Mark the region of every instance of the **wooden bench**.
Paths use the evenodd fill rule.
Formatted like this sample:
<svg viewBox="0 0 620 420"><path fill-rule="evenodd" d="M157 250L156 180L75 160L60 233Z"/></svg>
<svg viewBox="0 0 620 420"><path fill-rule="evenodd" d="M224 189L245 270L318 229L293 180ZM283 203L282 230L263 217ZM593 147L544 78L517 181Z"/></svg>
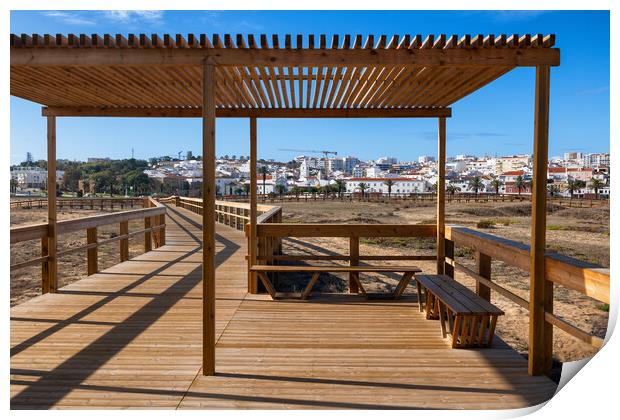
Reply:
<svg viewBox="0 0 620 420"><path fill-rule="evenodd" d="M420 304L420 311L426 310L426 319L439 319L441 326L441 332L444 338L451 334L453 348L474 347L487 347L491 346L498 316L505 313L447 275L430 275L416 274L414 278L417 282L418 296ZM425 298L421 297L424 291Z"/></svg>
<svg viewBox="0 0 620 420"><path fill-rule="evenodd" d="M295 272L308 273L312 273L312 277L306 287L301 294L293 296L304 300L308 298L321 273L388 273L386 272L397 273L402 272L403 275L395 289L391 294L370 294L366 292L357 276L355 280L362 294L368 298L377 298L386 297L396 299L400 298L415 273L422 272L420 268L413 266L358 266L354 267L340 266L305 266L283 265L255 265L250 268L251 271L255 272L267 291L273 299L281 297L291 297L291 294L278 294L266 274L267 272L280 273L291 273Z"/></svg>

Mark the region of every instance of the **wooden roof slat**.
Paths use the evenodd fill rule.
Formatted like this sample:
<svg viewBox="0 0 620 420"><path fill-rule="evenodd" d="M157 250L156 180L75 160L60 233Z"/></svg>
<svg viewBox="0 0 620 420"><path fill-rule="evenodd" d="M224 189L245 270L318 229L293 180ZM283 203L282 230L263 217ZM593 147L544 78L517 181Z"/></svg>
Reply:
<svg viewBox="0 0 620 420"><path fill-rule="evenodd" d="M435 41L433 44L432 48L438 49L442 49L445 47L446 43L446 38L445 34L441 34Z"/></svg>
<svg viewBox="0 0 620 420"><path fill-rule="evenodd" d="M352 72L354 68L352 67L345 67L341 77L339 85L337 90L334 96L331 107L338 108L342 98L347 88L350 83Z"/></svg>
<svg viewBox="0 0 620 420"><path fill-rule="evenodd" d="M518 47L521 48L526 48L530 46L531 44L531 35L529 34L525 34L519 38L518 43Z"/></svg>
<svg viewBox="0 0 620 420"><path fill-rule="evenodd" d="M516 34L512 34L514 35L510 35L507 40L506 43L509 48L514 48L518 47L519 40L519 36Z"/></svg>
<svg viewBox="0 0 620 420"><path fill-rule="evenodd" d="M290 34L286 34L285 37L285 49L290 50L292 45L292 37Z"/></svg>
<svg viewBox="0 0 620 420"><path fill-rule="evenodd" d="M303 49L303 35L299 34L296 37L296 48L299 50Z"/></svg>
<svg viewBox="0 0 620 420"><path fill-rule="evenodd" d="M445 44L444 49L451 49L456 47L458 42L458 36L456 35L452 35L446 40Z"/></svg>
<svg viewBox="0 0 620 420"><path fill-rule="evenodd" d="M437 102L439 106L447 106L464 97L495 80L513 69L512 67L508 67L500 68L494 67L484 72L485 73L484 77L478 77L476 82L467 84L465 89L447 96L444 98L440 98Z"/></svg>
<svg viewBox="0 0 620 420"><path fill-rule="evenodd" d="M420 48L423 49L429 49L433 47L434 43L434 35L430 34L425 38Z"/></svg>
<svg viewBox="0 0 620 420"><path fill-rule="evenodd" d="M224 37L224 44L226 48L237 48L237 46L234 41L234 40L230 34L225 34Z"/></svg>
<svg viewBox="0 0 620 420"><path fill-rule="evenodd" d="M309 34L308 37L308 49L314 49L314 45L315 39L314 34Z"/></svg>
<svg viewBox="0 0 620 420"><path fill-rule="evenodd" d="M317 72L314 91L313 99L312 104L312 108L317 108L317 103L319 98L319 94L323 83L323 67L321 66L317 68Z"/></svg>
<svg viewBox="0 0 620 420"><path fill-rule="evenodd" d="M273 34L272 37L272 48L275 49L279 49L279 38L277 34Z"/></svg>
<svg viewBox="0 0 620 420"><path fill-rule="evenodd" d="M79 37L74 34L69 34L68 37L68 46L74 48L76 48L80 46ZM123 36L122 38L124 41L125 42L124 47L127 47L126 38L125 40Z"/></svg>
<svg viewBox="0 0 620 420"><path fill-rule="evenodd" d="M331 49L338 49L339 41L339 35L337 34L333 34L335 35L332 35Z"/></svg>
<svg viewBox="0 0 620 420"><path fill-rule="evenodd" d="M346 88L341 90L341 92L335 103L335 107L342 108L346 102L346 98L347 99L351 93L357 81L357 75L361 69L357 67L351 67L349 74L347 77Z"/></svg>
<svg viewBox="0 0 620 420"><path fill-rule="evenodd" d="M395 49L399 47L399 35L395 34L394 34L388 43L386 48L391 49Z"/></svg>
<svg viewBox="0 0 620 420"><path fill-rule="evenodd" d="M266 34L261 34L260 37L260 42L261 48L265 49L269 49L269 46Z"/></svg>
<svg viewBox="0 0 620 420"><path fill-rule="evenodd" d="M372 35L368 35L364 44L363 49L373 49L374 43L374 36Z"/></svg>
<svg viewBox="0 0 620 420"><path fill-rule="evenodd" d="M306 83L306 96L305 107L310 109L310 105L312 96L313 74L313 68L311 67L307 67L308 75Z"/></svg>
<svg viewBox="0 0 620 420"><path fill-rule="evenodd" d="M383 72L377 79L369 91L367 96L363 100L360 105L365 108L371 106L386 85L391 84L392 76L400 69L395 66L390 66L385 68Z"/></svg>
<svg viewBox="0 0 620 420"><path fill-rule="evenodd" d="M221 38L219 34L213 34L212 37L212 43L215 49L216 48L220 48L218 49L224 48Z"/></svg>
<svg viewBox="0 0 620 420"><path fill-rule="evenodd" d="M345 103L347 108L356 108L357 98L363 93L366 86L368 82L368 79L372 77L377 69L377 67L374 66L370 67L364 67L355 85Z"/></svg>
<svg viewBox="0 0 620 420"><path fill-rule="evenodd" d="M400 42L397 48L400 49L408 49L411 43L411 38L409 34L405 34L400 41Z"/></svg>
<svg viewBox="0 0 620 420"><path fill-rule="evenodd" d="M297 108L296 103L297 103L296 99L295 88L294 78L293 67L288 67L287 70L287 75L289 82L289 93L291 100L291 107L293 108Z"/></svg>
<svg viewBox="0 0 620 420"><path fill-rule="evenodd" d="M250 49L254 49L258 48L255 38L253 34L249 34L248 37L248 45Z"/></svg>
<svg viewBox="0 0 620 420"><path fill-rule="evenodd" d="M322 50L326 49L326 35L324 34L322 34L320 35L319 48Z"/></svg>
<svg viewBox="0 0 620 420"><path fill-rule="evenodd" d="M250 107L259 108L259 104L260 100L253 92L252 88L251 83L247 82L242 75L242 71L237 67L230 67L229 72L239 87L246 101Z"/></svg>
<svg viewBox="0 0 620 420"><path fill-rule="evenodd" d="M420 70L420 66L406 66L404 71L400 73L398 78L389 90L386 91L379 100L378 105L380 106L384 106L396 104L395 100L402 91L409 89L409 85L416 75Z"/></svg>
<svg viewBox="0 0 620 420"><path fill-rule="evenodd" d="M355 37L353 45L353 49L360 49L362 46L362 35L359 34L355 36Z"/></svg>
<svg viewBox="0 0 620 420"><path fill-rule="evenodd" d="M261 66L252 69L257 70L257 76L262 82L265 87L270 104L272 108L276 107L277 87L272 85L272 80L267 73L267 69Z"/></svg>
<svg viewBox="0 0 620 420"><path fill-rule="evenodd" d="M546 48L550 48L554 46L555 44L555 35L551 34L546 36L543 38L543 46Z"/></svg>
<svg viewBox="0 0 620 420"><path fill-rule="evenodd" d="M128 43L127 38L120 34L117 34L115 37L115 45L119 48L126 48L128 47ZM71 38L71 35L68 37ZM68 43L71 44L71 41Z"/></svg>
<svg viewBox="0 0 620 420"><path fill-rule="evenodd" d="M418 34L414 36L410 44L409 49L415 50L416 49L420 49L422 45L423 41L422 40L422 36Z"/></svg>
<svg viewBox="0 0 620 420"><path fill-rule="evenodd" d="M366 82L362 87L356 98L353 100L352 106L356 108L360 107L363 108L363 104L366 99L371 93L375 85L381 76L386 71L386 66L378 66L373 68L374 72L370 75Z"/></svg>
<svg viewBox="0 0 620 420"><path fill-rule="evenodd" d="M197 37L193 34L188 34L187 41L188 47L191 48L201 48L200 42L198 37Z"/></svg>
<svg viewBox="0 0 620 420"><path fill-rule="evenodd" d="M298 99L297 103L299 108L303 107L304 96L303 81L303 67L297 67L296 70L297 70L298 90Z"/></svg>
<svg viewBox="0 0 620 420"><path fill-rule="evenodd" d="M44 35L44 42L46 46L50 48L54 48L57 46L56 43L56 37L48 34ZM97 42L98 46L100 40L102 45L103 41L103 40L97 35ZM95 38L94 36L93 39Z"/></svg>
<svg viewBox="0 0 620 420"><path fill-rule="evenodd" d="M391 88L398 79L402 73L406 71L407 66L394 66L379 88L377 90L375 94L368 103L371 107L376 108L381 104L384 97L386 93L390 91Z"/></svg>
<svg viewBox="0 0 620 420"><path fill-rule="evenodd" d="M487 36L483 38L483 47L486 48L490 48L495 47L495 36L491 34L492 35L487 35Z"/></svg>
<svg viewBox="0 0 620 420"><path fill-rule="evenodd" d="M91 37L85 34L81 34L80 33L79 38L80 47L89 48L93 46ZM36 46L43 46L43 44L39 45L38 38L39 38L37 35L37 40L35 43Z"/></svg>
<svg viewBox="0 0 620 420"><path fill-rule="evenodd" d="M210 39L209 38L206 34L201 34L199 38L200 40L200 44L202 48L206 48L210 49L213 48L213 44L212 44Z"/></svg>
<svg viewBox="0 0 620 420"><path fill-rule="evenodd" d="M347 34L343 36L343 41L341 49L346 50L350 49L351 45L351 36Z"/></svg>
<svg viewBox="0 0 620 420"><path fill-rule="evenodd" d="M387 39L386 35L380 35L378 40L374 48L375 49L382 49L386 48Z"/></svg>
<svg viewBox="0 0 620 420"><path fill-rule="evenodd" d="M506 36L505 34L501 34L501 35L495 38L495 41L494 46L497 48L504 48L506 45Z"/></svg>

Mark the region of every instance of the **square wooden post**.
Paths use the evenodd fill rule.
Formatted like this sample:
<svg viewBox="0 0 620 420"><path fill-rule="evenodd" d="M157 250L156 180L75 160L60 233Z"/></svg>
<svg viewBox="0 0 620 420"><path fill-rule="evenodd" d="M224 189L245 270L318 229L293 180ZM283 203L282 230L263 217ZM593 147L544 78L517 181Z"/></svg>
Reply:
<svg viewBox="0 0 620 420"><path fill-rule="evenodd" d="M53 116L47 116L47 189L48 195L47 199L48 211L47 256L49 256L47 264L47 270L43 269L44 275L42 282L42 293L56 292L58 284L57 242L57 217L56 162L56 118Z"/></svg>
<svg viewBox="0 0 620 420"><path fill-rule="evenodd" d="M535 113L533 167L532 194L532 210L530 264L529 345L528 370L531 375L538 375L547 373L551 370L553 346L552 325L545 321L545 312L553 312L553 283L545 278L546 217L547 172L550 76L550 66L536 66Z"/></svg>
<svg viewBox="0 0 620 420"><path fill-rule="evenodd" d="M87 274L90 275L94 274L98 272L98 247L94 247L87 250ZM97 227L93 228L89 228L86 230L87 234L87 244L89 245L97 243Z"/></svg>
<svg viewBox="0 0 620 420"><path fill-rule="evenodd" d="M492 261L491 257L476 250L475 256L477 268L477 273L482 277L486 279L491 279L491 265ZM476 281L476 293L485 300L490 301L491 297L491 290L488 286L483 284L479 281Z"/></svg>
<svg viewBox="0 0 620 420"><path fill-rule="evenodd" d="M125 238L120 240L120 261L123 262L129 260L129 238ZM128 221L120 222L119 236L128 235L129 232Z"/></svg>
<svg viewBox="0 0 620 420"><path fill-rule="evenodd" d="M257 186L257 122L256 118L250 118L250 206L250 212L249 216L250 220L249 238L248 281L248 293L258 293L257 275L249 270L251 266L256 265L257 259Z"/></svg>
<svg viewBox="0 0 620 420"><path fill-rule="evenodd" d="M354 267L359 265L359 237L355 236L351 236L349 239L349 246L350 266ZM359 280L359 273L349 273L349 293L359 293L359 289L357 281Z"/></svg>
<svg viewBox="0 0 620 420"><path fill-rule="evenodd" d="M446 118L438 118L438 149L437 166L438 170L437 191L437 207L436 214L437 234L436 238L437 260L437 274L444 274L445 267L445 179L446 151Z"/></svg>
<svg viewBox="0 0 620 420"><path fill-rule="evenodd" d="M203 375L215 375L215 242L215 124L215 89L214 78L215 66L207 60L203 66L203 75L202 144L203 175L202 192L203 199L202 224L203 245L202 262L203 311Z"/></svg>
<svg viewBox="0 0 620 420"><path fill-rule="evenodd" d="M144 252L150 252L152 249L152 231L149 230L144 233ZM149 217L145 217L144 220L144 227L145 229L149 229L152 227L151 222L151 218Z"/></svg>

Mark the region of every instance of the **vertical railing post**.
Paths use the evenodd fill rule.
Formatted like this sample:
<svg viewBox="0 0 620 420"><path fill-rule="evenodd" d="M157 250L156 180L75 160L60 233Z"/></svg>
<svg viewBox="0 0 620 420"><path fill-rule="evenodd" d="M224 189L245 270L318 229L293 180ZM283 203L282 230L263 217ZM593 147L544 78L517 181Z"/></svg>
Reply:
<svg viewBox="0 0 620 420"><path fill-rule="evenodd" d="M545 320L545 312L553 312L553 283L547 280L545 274L546 216L546 206L548 151L549 103L550 79L550 67L546 65L536 66L535 110L532 191L532 213L530 259L529 347L528 370L530 375L540 375L549 372L551 368L553 347L552 325Z"/></svg>
<svg viewBox="0 0 620 420"><path fill-rule="evenodd" d="M87 274L90 275L94 274L98 272L98 246L91 247L87 251ZM87 236L87 245L97 245L97 228L95 227L93 228L89 228L86 230Z"/></svg>
<svg viewBox="0 0 620 420"><path fill-rule="evenodd" d="M444 261L443 274L444 274L454 279L455 262L454 243L452 240L444 239Z"/></svg>
<svg viewBox="0 0 620 420"><path fill-rule="evenodd" d="M477 250L475 255L476 261L477 274L486 279L491 280L491 271L492 261L491 257L478 251ZM476 293L481 297L487 301L490 301L491 297L491 290L488 286L483 284L477 280L476 283Z"/></svg>
<svg viewBox="0 0 620 420"><path fill-rule="evenodd" d="M159 216L159 225L161 226L159 231L160 235L160 246L164 246L166 243L166 214L163 214Z"/></svg>
<svg viewBox="0 0 620 420"><path fill-rule="evenodd" d="M256 118L250 118L250 201L250 209L249 216L250 220L249 239L249 265L250 267L256 264L256 255L258 246L257 233L257 146L257 122ZM258 293L258 287L256 274L248 269L248 278L249 282L248 289L248 293Z"/></svg>
<svg viewBox="0 0 620 420"><path fill-rule="evenodd" d="M349 236L349 246L350 266L355 267L359 265L359 236ZM359 273L355 273L351 272L349 275L349 293L359 293L359 289L357 281L359 281Z"/></svg>
<svg viewBox="0 0 620 420"><path fill-rule="evenodd" d="M120 261L123 262L129 260L129 238L125 238L120 240ZM128 227L129 223L128 221L120 222L119 232L119 236L128 235L129 231Z"/></svg>
<svg viewBox="0 0 620 420"><path fill-rule="evenodd" d="M47 284L49 285L50 276L49 267L49 257L47 261L43 261L42 266L42 293L48 293L44 291ZM41 238L41 257L49 256L49 240L48 235Z"/></svg>
<svg viewBox="0 0 620 420"><path fill-rule="evenodd" d="M152 234L151 230L147 230L144 234L144 252L150 252L152 249ZM151 218L149 217L145 217L144 220L144 229L150 229L151 227Z"/></svg>

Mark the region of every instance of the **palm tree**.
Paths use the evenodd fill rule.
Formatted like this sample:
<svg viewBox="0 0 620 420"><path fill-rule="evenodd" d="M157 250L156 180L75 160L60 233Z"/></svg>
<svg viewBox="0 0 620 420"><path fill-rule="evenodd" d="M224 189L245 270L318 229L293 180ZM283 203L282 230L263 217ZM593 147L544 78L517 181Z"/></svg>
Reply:
<svg viewBox="0 0 620 420"><path fill-rule="evenodd" d="M388 179L383 183L387 186L388 190L388 197L391 197L391 194L392 188L395 183L392 179Z"/></svg>
<svg viewBox="0 0 620 420"><path fill-rule="evenodd" d="M554 197L556 193L560 193L561 191L561 189L559 185L556 185L552 184L547 186L547 189L550 194L551 197Z"/></svg>
<svg viewBox="0 0 620 420"><path fill-rule="evenodd" d="M284 185L280 184L276 184L275 187L276 193L281 196L284 194L285 190L286 189Z"/></svg>
<svg viewBox="0 0 620 420"><path fill-rule="evenodd" d="M250 184L244 183L243 186L243 190L246 196L248 196L250 191Z"/></svg>
<svg viewBox="0 0 620 420"><path fill-rule="evenodd" d="M518 194L520 197L522 190L526 189L528 184L527 183L523 177L524 176L519 175L516 179L515 182L515 186L518 190Z"/></svg>
<svg viewBox="0 0 620 420"><path fill-rule="evenodd" d="M362 198L365 197L365 192L367 188L368 190L368 184L364 183L365 182L360 182L358 185L359 190L361 191L362 197Z"/></svg>
<svg viewBox="0 0 620 420"><path fill-rule="evenodd" d="M433 183L431 187L434 193L436 194L438 190L438 182L434 182L436 183Z"/></svg>
<svg viewBox="0 0 620 420"><path fill-rule="evenodd" d="M346 190L346 181L345 181L341 179L337 179L335 182L336 190L337 188L338 197L342 197L342 192Z"/></svg>
<svg viewBox="0 0 620 420"><path fill-rule="evenodd" d="M571 199L573 198L575 190L576 191L577 191L582 188L585 187L585 182L580 180L576 180L572 178L568 178L566 190L569 191Z"/></svg>
<svg viewBox="0 0 620 420"><path fill-rule="evenodd" d="M261 166L258 170L258 174L262 176L262 183L263 187L262 192L264 198L266 195L266 178L269 172L268 173L268 168L265 166Z"/></svg>
<svg viewBox="0 0 620 420"><path fill-rule="evenodd" d="M446 187L446 191L452 196L457 192L461 191L461 189L455 185L454 184L450 184Z"/></svg>
<svg viewBox="0 0 620 420"><path fill-rule="evenodd" d="M479 191L480 190L484 188L484 184L479 176L476 176L470 180L468 184L468 189L474 191L477 196Z"/></svg>
<svg viewBox="0 0 620 420"><path fill-rule="evenodd" d="M599 197L599 189L603 188L605 184L604 182L599 179L593 177L590 181L590 185L588 186L594 190L595 194L595 198L598 199Z"/></svg>
<svg viewBox="0 0 620 420"><path fill-rule="evenodd" d="M501 187L504 183L498 178L494 178L491 182L491 185L494 190L496 195L499 195L499 191Z"/></svg>

